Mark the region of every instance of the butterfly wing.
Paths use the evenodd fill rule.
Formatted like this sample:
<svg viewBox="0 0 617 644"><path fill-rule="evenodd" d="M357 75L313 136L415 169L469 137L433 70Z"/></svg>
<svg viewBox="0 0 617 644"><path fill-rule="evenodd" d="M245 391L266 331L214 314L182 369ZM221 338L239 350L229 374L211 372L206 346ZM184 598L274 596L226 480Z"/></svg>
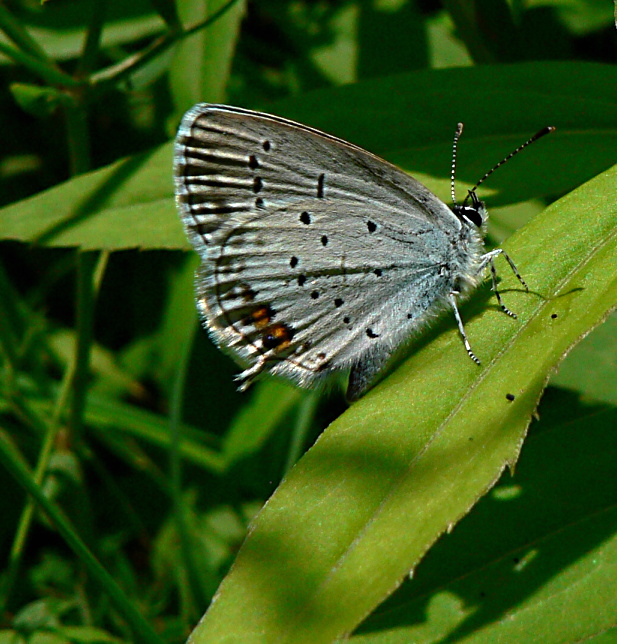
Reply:
<svg viewBox="0 0 617 644"><path fill-rule="evenodd" d="M457 217L424 186L394 166L357 147L313 129L277 117L230 107L202 104L186 113L178 133L175 154L176 198L189 238L203 261L197 277L198 308L215 342L246 368L240 378L248 380L264 370L289 378L301 386L309 386L338 369L353 368L351 397L358 397L369 385L392 352L420 323L429 309L452 289L452 277L460 268L460 238L468 233Z"/></svg>

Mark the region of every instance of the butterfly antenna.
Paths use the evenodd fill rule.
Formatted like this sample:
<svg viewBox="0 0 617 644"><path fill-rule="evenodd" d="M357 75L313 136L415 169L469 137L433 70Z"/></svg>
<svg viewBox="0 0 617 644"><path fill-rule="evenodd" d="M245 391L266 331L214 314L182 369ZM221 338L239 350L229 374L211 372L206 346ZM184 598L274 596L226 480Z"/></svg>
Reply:
<svg viewBox="0 0 617 644"><path fill-rule="evenodd" d="M457 205L455 193L455 178L457 158L458 144L459 139L463 131L463 123L458 123L457 128L455 132L453 143L452 157L451 174L451 194L453 205L455 206Z"/></svg>
<svg viewBox="0 0 617 644"><path fill-rule="evenodd" d="M536 141L540 138L556 130L555 126L547 126L538 132L504 158L483 176L468 192L468 194L463 203L464 205L470 197L474 194L476 190L490 175L524 149L532 143ZM455 136L455 142L457 140Z"/></svg>

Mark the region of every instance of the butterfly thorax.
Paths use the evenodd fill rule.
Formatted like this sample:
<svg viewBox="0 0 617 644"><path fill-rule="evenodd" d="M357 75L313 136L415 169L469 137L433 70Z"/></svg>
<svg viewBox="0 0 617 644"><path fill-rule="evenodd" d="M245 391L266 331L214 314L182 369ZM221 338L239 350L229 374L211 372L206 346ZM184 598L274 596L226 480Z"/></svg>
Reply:
<svg viewBox="0 0 617 644"><path fill-rule="evenodd" d="M488 215L484 202L475 198L472 205L455 205L452 210L461 223L458 239L453 245L454 263L456 267L452 274L452 290L464 295L477 286L481 278L481 268L484 251L484 239L486 232Z"/></svg>

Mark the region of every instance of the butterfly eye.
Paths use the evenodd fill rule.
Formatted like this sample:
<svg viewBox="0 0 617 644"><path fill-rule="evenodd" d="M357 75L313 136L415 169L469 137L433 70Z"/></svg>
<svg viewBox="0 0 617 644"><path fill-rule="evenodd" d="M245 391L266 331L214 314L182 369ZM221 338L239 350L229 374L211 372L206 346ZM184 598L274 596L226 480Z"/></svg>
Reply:
<svg viewBox="0 0 617 644"><path fill-rule="evenodd" d="M478 228L481 228L484 222L486 212L482 202L478 201L477 205L467 206L458 205L453 208L453 210L457 217L463 221L472 224Z"/></svg>
<svg viewBox="0 0 617 644"><path fill-rule="evenodd" d="M465 209L464 216L472 223L479 228L483 225L483 219L482 212L480 207L467 207Z"/></svg>

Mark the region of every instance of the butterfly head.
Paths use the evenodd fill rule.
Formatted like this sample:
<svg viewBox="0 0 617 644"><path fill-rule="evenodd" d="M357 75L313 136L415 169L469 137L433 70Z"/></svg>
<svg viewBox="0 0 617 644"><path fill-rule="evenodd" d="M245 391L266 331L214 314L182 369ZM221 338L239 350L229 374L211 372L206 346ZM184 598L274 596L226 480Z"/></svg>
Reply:
<svg viewBox="0 0 617 644"><path fill-rule="evenodd" d="M452 161L451 170L451 193L453 205L452 209L455 214L460 220L468 225L472 225L478 229L484 230L488 219L488 214L484 202L479 199L476 193L476 189L494 172L522 150L538 139L554 131L555 127L551 126L545 127L514 150L482 176L469 191L462 204L457 204L455 194L455 175L457 156L458 142L463 130L463 123L458 123L454 136Z"/></svg>
<svg viewBox="0 0 617 644"><path fill-rule="evenodd" d="M484 202L479 199L474 191L470 191L467 197L462 204L456 204L451 208L455 214L460 220L468 225L472 225L478 229L483 229L488 219L488 213L486 208ZM471 199L471 204L467 204L467 199Z"/></svg>

